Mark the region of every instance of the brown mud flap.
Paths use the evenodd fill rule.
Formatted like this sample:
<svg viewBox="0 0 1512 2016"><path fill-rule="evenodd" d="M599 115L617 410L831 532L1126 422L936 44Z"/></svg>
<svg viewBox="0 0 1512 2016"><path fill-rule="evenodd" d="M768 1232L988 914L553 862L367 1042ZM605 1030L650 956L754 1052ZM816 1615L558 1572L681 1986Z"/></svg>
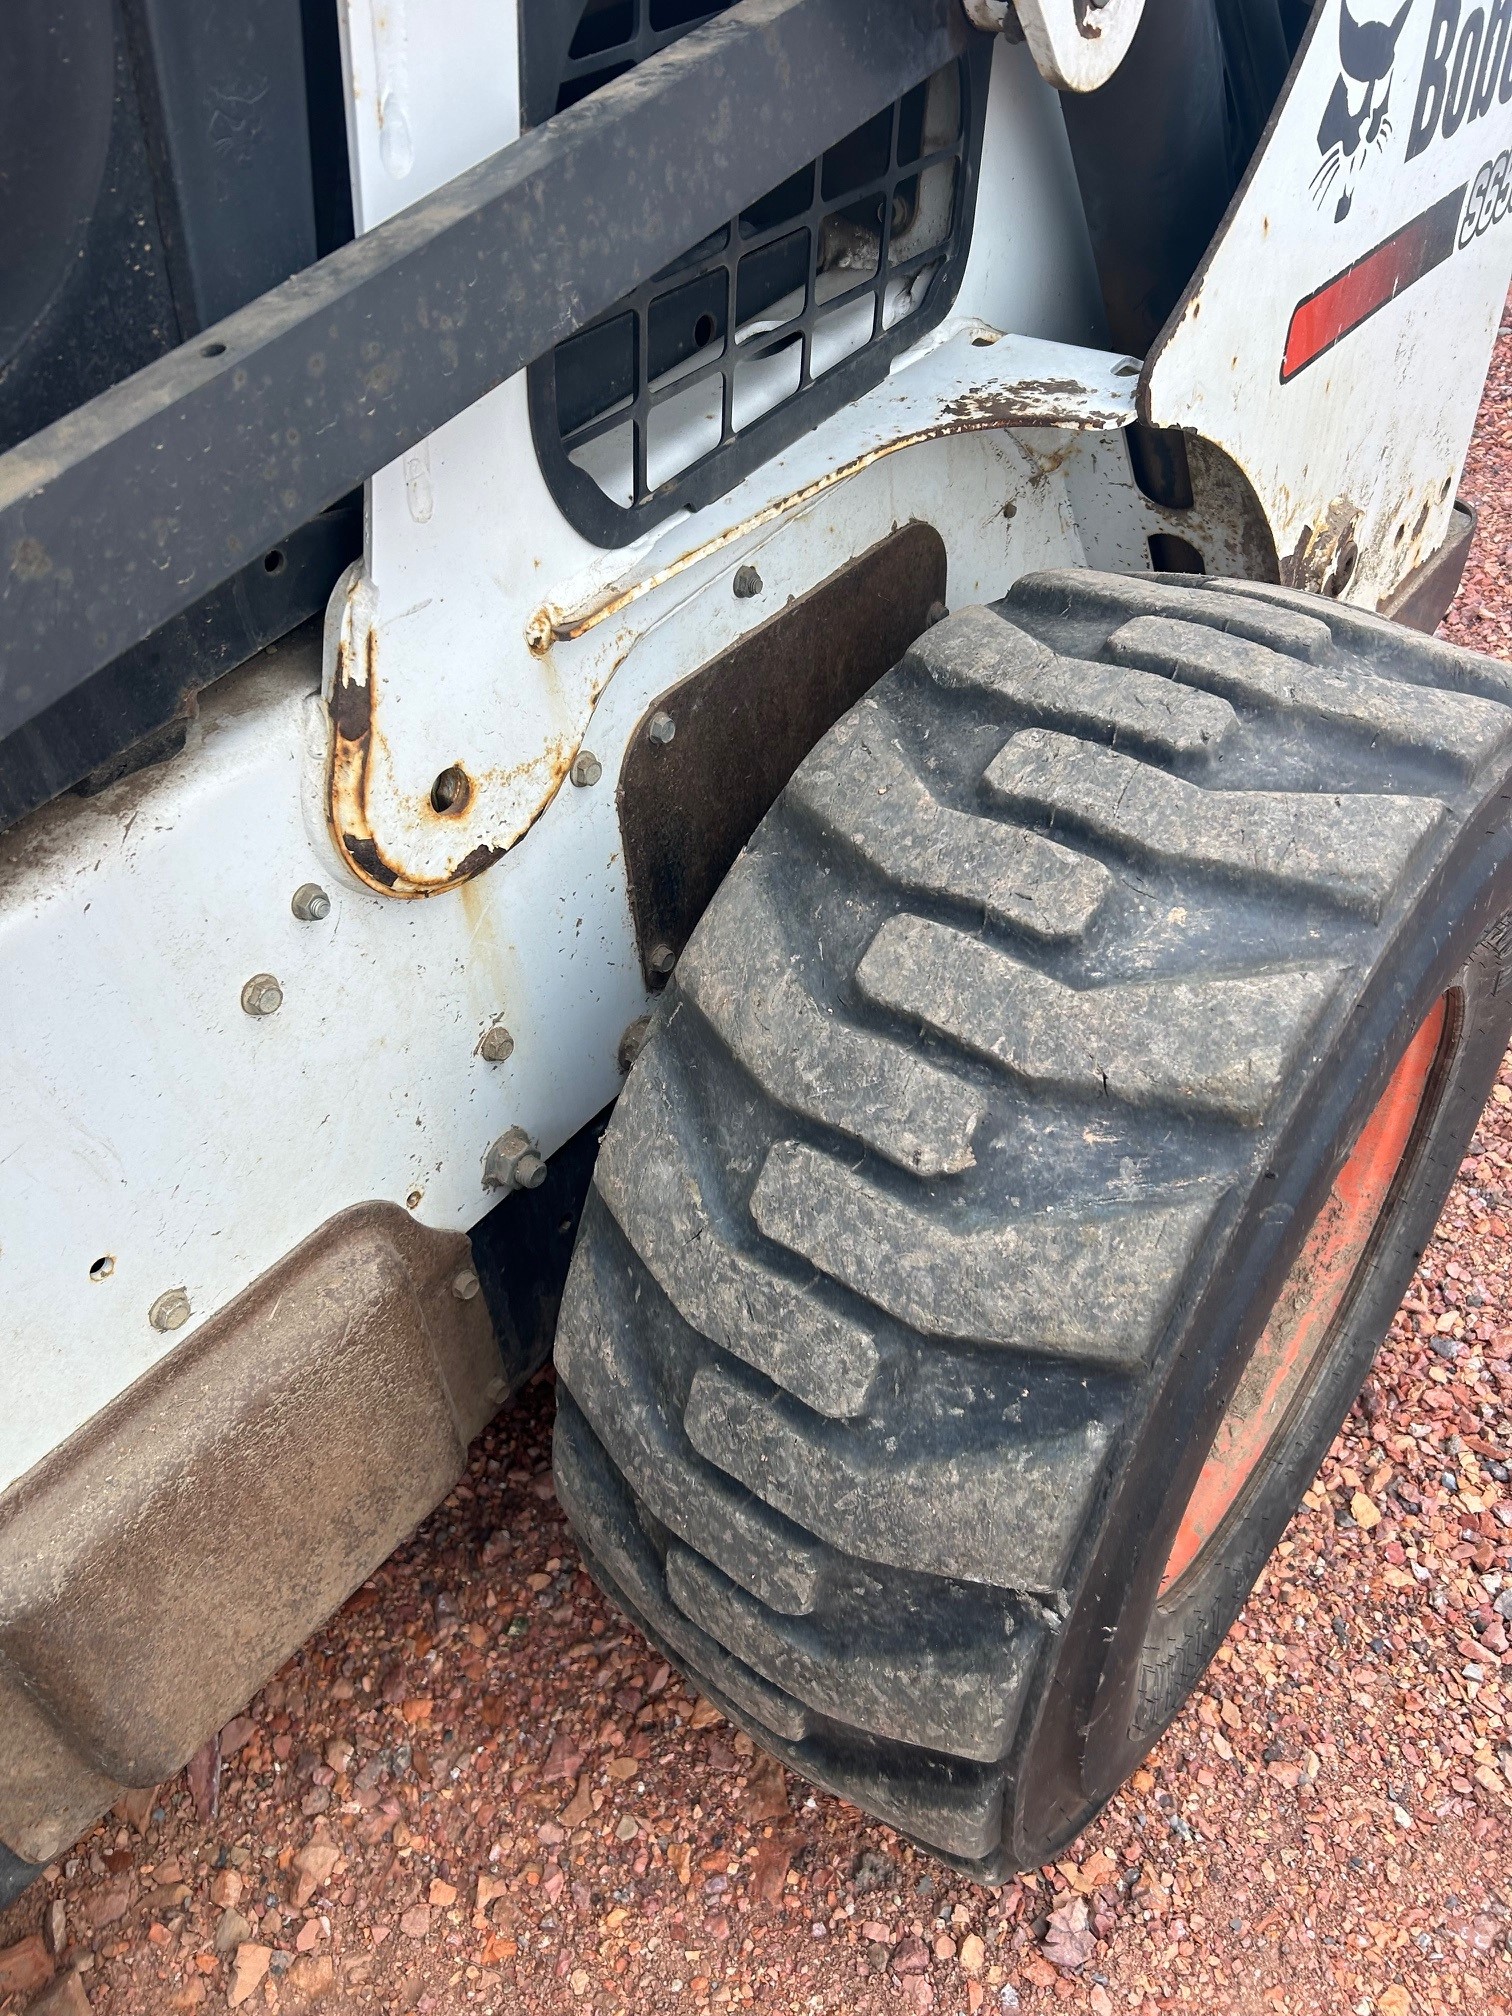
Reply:
<svg viewBox="0 0 1512 2016"><path fill-rule="evenodd" d="M1456 499L1452 512L1448 534L1442 545L1407 576L1394 593L1380 604L1379 614L1432 636L1456 597L1467 561L1477 523L1477 508Z"/></svg>
<svg viewBox="0 0 1512 2016"><path fill-rule="evenodd" d="M893 667L934 618L945 614L947 556L940 534L927 523L907 524L798 598L658 699L632 735L621 772L618 799L631 909L647 984L659 987L739 852L798 765L840 716Z"/></svg>
<svg viewBox="0 0 1512 2016"><path fill-rule="evenodd" d="M500 1360L465 1236L423 1229L395 1204L369 1203L337 1216L0 1496L0 1842L28 1863L47 1861L129 1786L151 1786L172 1775L433 1508L463 1471L467 1443L492 1415L504 1391Z"/></svg>

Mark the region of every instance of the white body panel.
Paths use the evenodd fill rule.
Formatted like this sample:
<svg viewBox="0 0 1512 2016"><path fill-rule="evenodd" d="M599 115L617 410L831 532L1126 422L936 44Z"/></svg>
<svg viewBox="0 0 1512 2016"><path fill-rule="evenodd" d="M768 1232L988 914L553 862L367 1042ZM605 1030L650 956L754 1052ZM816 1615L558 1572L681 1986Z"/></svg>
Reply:
<svg viewBox="0 0 1512 2016"><path fill-rule="evenodd" d="M1512 272L1512 98L1507 9L1493 46L1481 50L1483 10L1450 0L1357 0L1350 17L1401 19L1387 76L1373 84L1353 155L1333 135L1353 135L1367 86L1343 70L1344 0L1322 0L1275 126L1213 251L1146 363L1140 413L1154 425L1188 427L1223 448L1246 473L1270 522L1284 580L1373 608L1443 541ZM1283 376L1294 315L1319 289L1395 239L1405 261L1413 248L1402 234L1447 200L1449 254L1414 278L1412 263L1400 267L1395 295L1303 367ZM1435 70L1429 37L1452 96L1454 78L1491 57L1489 101L1479 115L1472 81L1458 125L1443 104L1428 136ZM1482 230L1465 232L1465 213L1479 170L1500 162L1502 179ZM1361 556L1356 567L1338 565L1347 543ZM1451 6L1456 33L1443 41Z"/></svg>
<svg viewBox="0 0 1512 2016"><path fill-rule="evenodd" d="M1069 564L1144 565L1147 532L1169 526L1133 487L1116 426L1129 418L1134 375L1095 352L1102 317L1058 107L1023 47L995 53L974 244L953 315L888 378L703 512L664 525L639 548L604 555L562 521L536 468L520 379L509 382L370 484L367 559L335 601L326 643L371 672L381 754L370 799L383 848L416 891L444 882L478 845L509 848L486 873L416 901L366 887L333 840L328 814L330 727L315 648L280 649L207 692L185 752L89 801L67 796L0 839L0 1293L5 1311L1 1489L335 1213L363 1199L394 1199L434 1227L470 1227L490 1207L482 1157L502 1130L521 1125L549 1154L614 1096L619 1036L646 1005L621 866L614 784L628 736L653 699L720 649L912 517L933 522L947 545L952 603L992 598L1028 568ZM513 10L475 0L349 0L344 12L358 219L368 227L511 138L517 122ZM464 819L429 814L431 780L458 762L479 782ZM1456 416L1478 394L1483 317L1457 357ZM240 990L258 972L277 975L284 1003L272 1016L245 1014ZM562 786L566 759L585 739L604 767L595 788ZM192 1310L186 1327L161 1333L147 1312L181 1286ZM289 899L312 880L331 892L327 919L298 922ZM486 1064L477 1046L497 1019L516 1037L508 1062ZM763 593L737 602L730 578L758 555ZM1059 431L1022 431L1047 400L1058 401ZM1186 382L1169 396L1214 403L1222 387Z"/></svg>

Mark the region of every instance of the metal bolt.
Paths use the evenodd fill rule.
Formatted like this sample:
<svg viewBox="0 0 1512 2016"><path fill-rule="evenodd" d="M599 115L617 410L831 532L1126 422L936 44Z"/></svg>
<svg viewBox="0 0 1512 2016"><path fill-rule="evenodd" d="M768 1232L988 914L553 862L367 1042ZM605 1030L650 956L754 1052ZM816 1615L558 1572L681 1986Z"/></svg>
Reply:
<svg viewBox="0 0 1512 2016"><path fill-rule="evenodd" d="M651 718L647 730L648 738L654 745L665 746L673 741L676 731L676 723L670 715L663 711L657 711Z"/></svg>
<svg viewBox="0 0 1512 2016"><path fill-rule="evenodd" d="M171 1332L182 1326L189 1318L192 1312L186 1288L176 1287L159 1296L149 1308L149 1320L153 1327L161 1332Z"/></svg>
<svg viewBox="0 0 1512 2016"><path fill-rule="evenodd" d="M589 787L596 784L602 776L602 767L597 757L588 751L582 750L574 760L570 772L572 784L581 787Z"/></svg>
<svg viewBox="0 0 1512 2016"><path fill-rule="evenodd" d="M509 1129L492 1144L484 1159L483 1176L485 1186L507 1191L536 1188L544 1181L548 1167L524 1129L517 1126Z"/></svg>
<svg viewBox="0 0 1512 2016"><path fill-rule="evenodd" d="M515 1045L511 1032L502 1024L495 1024L484 1033L479 1048L479 1054L489 1063L502 1063L512 1055Z"/></svg>
<svg viewBox="0 0 1512 2016"><path fill-rule="evenodd" d="M241 1005L249 1016L260 1017L272 1015L281 1007L283 1000L282 988L276 977L266 973L259 973L251 977L245 984L241 992Z"/></svg>
<svg viewBox="0 0 1512 2016"><path fill-rule="evenodd" d="M432 807L439 815L458 813L464 810L471 796L471 781L466 771L459 765L453 764L442 770L434 781L429 795Z"/></svg>
<svg viewBox="0 0 1512 2016"><path fill-rule="evenodd" d="M733 593L737 599L750 599L762 593L764 584L761 576L755 567L745 563L736 570L733 580Z"/></svg>
<svg viewBox="0 0 1512 2016"><path fill-rule="evenodd" d="M295 891L290 906L295 917L302 921L322 921L330 914L331 902L328 894L319 884L304 883Z"/></svg>
<svg viewBox="0 0 1512 2016"><path fill-rule="evenodd" d="M473 1300L479 1294L480 1284L477 1274L471 1268L464 1268L454 1276L451 1284L453 1295L459 1300L465 1302Z"/></svg>
<svg viewBox="0 0 1512 2016"><path fill-rule="evenodd" d="M670 974L676 963L676 952L671 946L660 941L651 948L648 962L652 971L662 975Z"/></svg>
<svg viewBox="0 0 1512 2016"><path fill-rule="evenodd" d="M650 1033L650 1015L641 1015L630 1023L621 1036L617 1051L618 1067L622 1075L627 1075L643 1050Z"/></svg>

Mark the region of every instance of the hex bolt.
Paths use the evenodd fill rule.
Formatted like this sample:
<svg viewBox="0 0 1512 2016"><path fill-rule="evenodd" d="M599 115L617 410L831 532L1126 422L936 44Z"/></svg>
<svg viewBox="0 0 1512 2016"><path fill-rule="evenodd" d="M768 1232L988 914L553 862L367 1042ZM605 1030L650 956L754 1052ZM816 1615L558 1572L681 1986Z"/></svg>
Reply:
<svg viewBox="0 0 1512 2016"><path fill-rule="evenodd" d="M510 1031L501 1023L492 1026L484 1033L479 1048L479 1053L485 1061L492 1063L502 1063L512 1055L515 1047L515 1041Z"/></svg>
<svg viewBox="0 0 1512 2016"><path fill-rule="evenodd" d="M508 1191L537 1188L545 1180L547 1165L524 1129L517 1126L510 1128L493 1143L484 1158L483 1180L486 1187Z"/></svg>
<svg viewBox="0 0 1512 2016"><path fill-rule="evenodd" d="M454 1275L451 1285L453 1295L460 1301L467 1302L475 1299L481 1289L477 1273L470 1268L464 1268Z"/></svg>
<svg viewBox="0 0 1512 2016"><path fill-rule="evenodd" d="M761 576L755 567L745 563L736 570L733 580L733 593L737 599L751 599L763 592L764 583Z"/></svg>
<svg viewBox="0 0 1512 2016"><path fill-rule="evenodd" d="M602 777L602 765L595 755L583 749L572 762L570 773L572 783L576 786L585 788L595 785Z"/></svg>
<svg viewBox="0 0 1512 2016"><path fill-rule="evenodd" d="M282 1006L283 992L277 977L267 973L259 973L251 977L245 984L241 992L241 1005L247 1014L254 1017L265 1017L273 1014Z"/></svg>
<svg viewBox="0 0 1512 2016"><path fill-rule="evenodd" d="M647 730L648 739L653 745L664 746L672 742L676 733L676 723L670 715L663 711L658 711L652 715Z"/></svg>
<svg viewBox="0 0 1512 2016"><path fill-rule="evenodd" d="M670 974L676 963L676 951L666 942L659 942L651 948L648 963L652 971L660 975Z"/></svg>
<svg viewBox="0 0 1512 2016"><path fill-rule="evenodd" d="M617 1049L617 1063L621 1075L628 1075L650 1036L651 1016L643 1014L632 1021L622 1033Z"/></svg>
<svg viewBox="0 0 1512 2016"><path fill-rule="evenodd" d="M192 1312L187 1290L183 1287L177 1287L162 1294L153 1302L148 1313L151 1325L160 1332L170 1332L178 1329L188 1320Z"/></svg>
<svg viewBox="0 0 1512 2016"><path fill-rule="evenodd" d="M291 908L295 917L301 921L316 922L322 921L330 914L331 900L325 889L314 883L304 883L297 888L291 900Z"/></svg>

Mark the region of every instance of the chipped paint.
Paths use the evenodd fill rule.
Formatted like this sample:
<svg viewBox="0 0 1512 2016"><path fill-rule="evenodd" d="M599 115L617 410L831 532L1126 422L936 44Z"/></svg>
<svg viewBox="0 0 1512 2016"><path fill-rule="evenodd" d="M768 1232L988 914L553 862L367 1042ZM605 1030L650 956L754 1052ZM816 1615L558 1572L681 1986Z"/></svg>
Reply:
<svg viewBox="0 0 1512 2016"><path fill-rule="evenodd" d="M1281 377L1294 310L1414 217L1474 176L1493 139L1470 120L1431 151L1407 160L1405 130L1383 135L1344 212L1306 200L1324 110L1338 83L1339 0L1321 0L1264 146L1198 273L1146 360L1139 393L1140 418L1153 426L1179 426L1219 447L1250 483L1269 527L1285 582L1370 609L1381 606L1442 547L1512 268L1512 233L1473 237L1346 331L1306 369ZM1432 9L1407 15L1397 56L1401 75L1419 75Z"/></svg>
<svg viewBox="0 0 1512 2016"><path fill-rule="evenodd" d="M656 569L604 595L576 604L547 601L534 611L525 625L525 639L532 653L543 654L553 643L577 640L601 622L620 613L683 572L811 504L814 499L875 465L883 458L931 440L995 429L1105 431L1126 426L1132 417L1131 374L1124 369L1130 360L1102 355L1104 369L1096 383L1074 376L987 377L985 382L938 391L919 419L795 489L772 497L760 507ZM964 340L956 339L966 358L1010 339L976 324ZM914 415L923 403L909 399L893 394L893 404ZM1034 351L1056 347L1036 343Z"/></svg>

